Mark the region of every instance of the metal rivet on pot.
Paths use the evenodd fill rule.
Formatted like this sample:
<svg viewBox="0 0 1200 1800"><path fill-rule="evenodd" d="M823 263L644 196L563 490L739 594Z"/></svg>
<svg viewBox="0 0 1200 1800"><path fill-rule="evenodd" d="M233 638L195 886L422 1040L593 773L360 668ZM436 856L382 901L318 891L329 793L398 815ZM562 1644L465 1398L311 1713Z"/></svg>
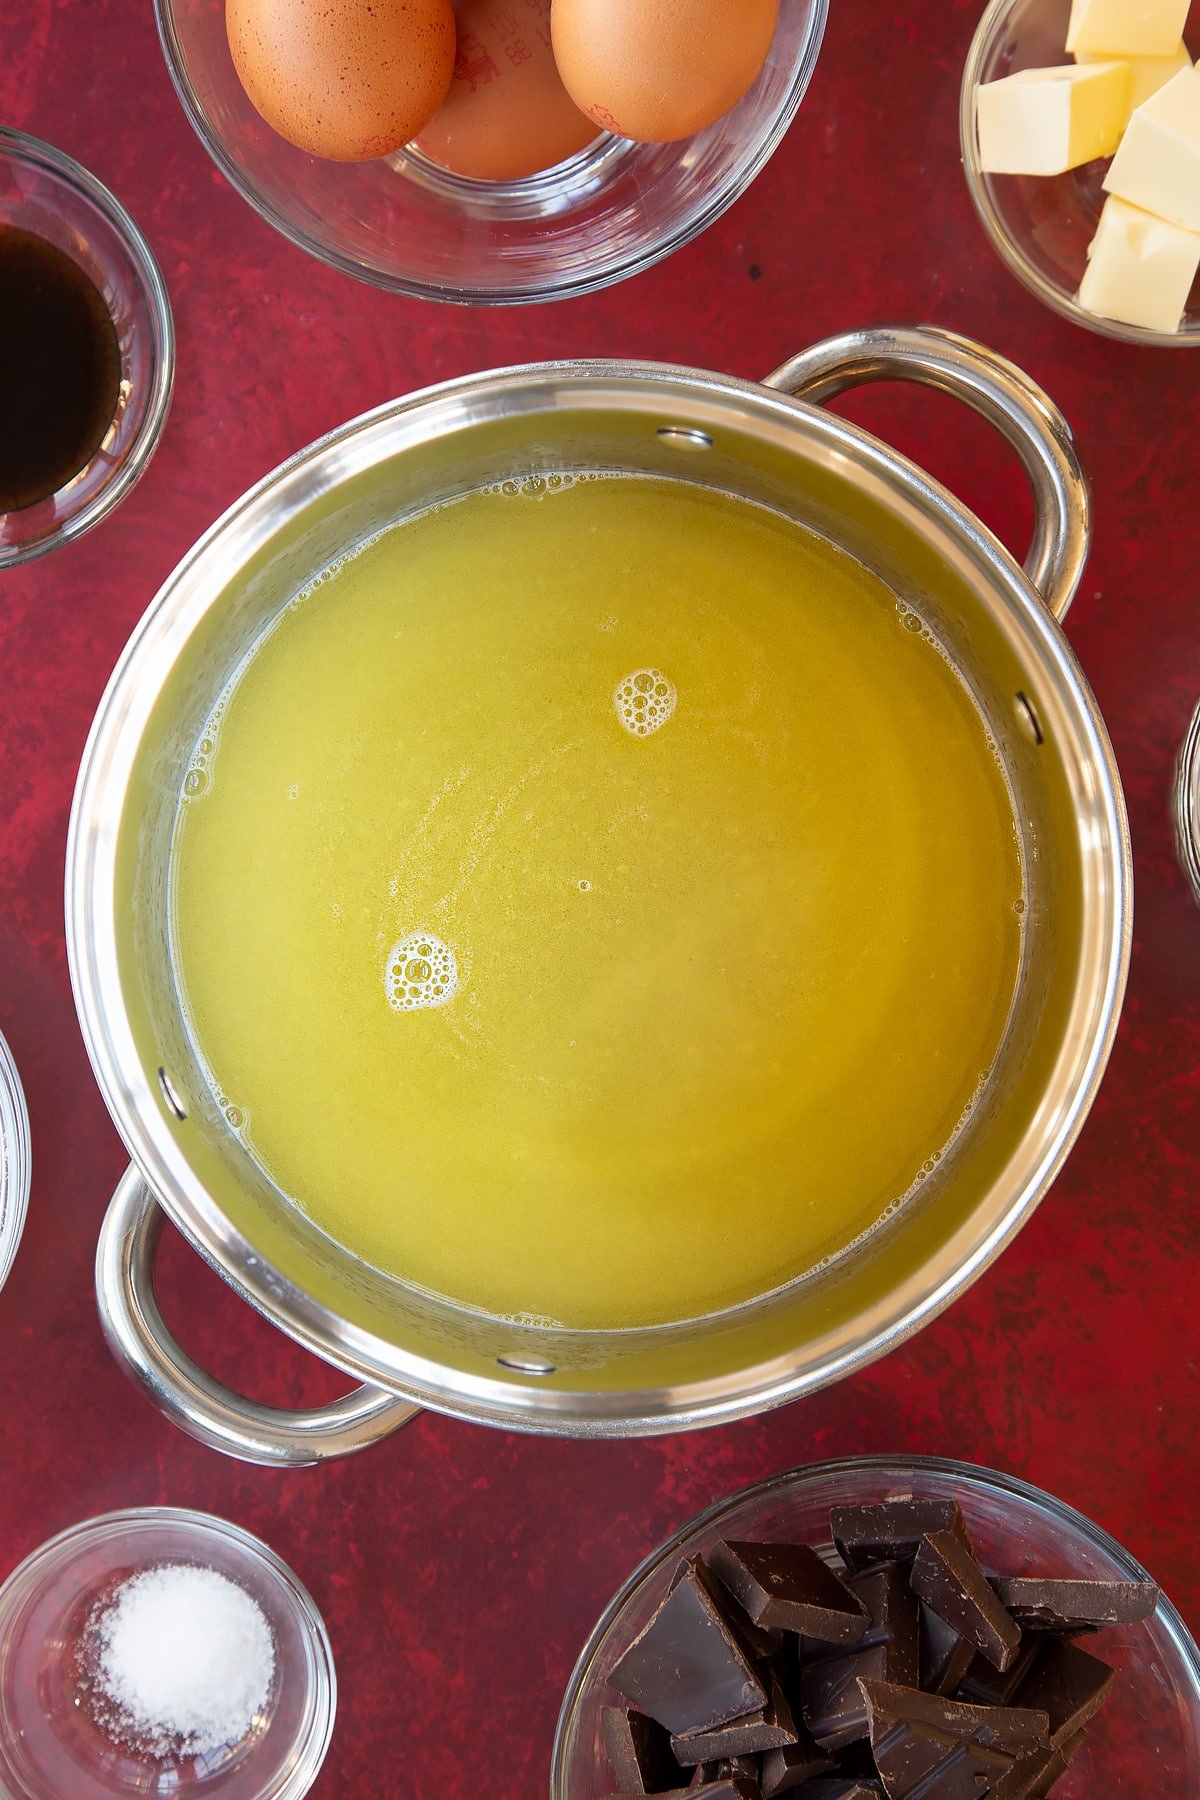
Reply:
<svg viewBox="0 0 1200 1800"><path fill-rule="evenodd" d="M187 1116L186 1110L174 1087L170 1077L164 1067L159 1067L158 1072L158 1081L163 1098L170 1112L180 1121L184 1121Z"/></svg>
<svg viewBox="0 0 1200 1800"><path fill-rule="evenodd" d="M1039 716L1033 704L1024 692L1018 691L1015 696L1014 709L1018 725L1025 737L1036 746L1042 745L1046 740Z"/></svg>
<svg viewBox="0 0 1200 1800"><path fill-rule="evenodd" d="M656 436L675 447L688 450L707 450L713 448L713 439L708 433L698 428L679 426L664 426L658 428Z"/></svg>
<svg viewBox="0 0 1200 1800"><path fill-rule="evenodd" d="M496 1358L500 1366L514 1372L535 1376L548 1376L556 1373L555 1366L546 1359L533 1354L517 1352Z"/></svg>

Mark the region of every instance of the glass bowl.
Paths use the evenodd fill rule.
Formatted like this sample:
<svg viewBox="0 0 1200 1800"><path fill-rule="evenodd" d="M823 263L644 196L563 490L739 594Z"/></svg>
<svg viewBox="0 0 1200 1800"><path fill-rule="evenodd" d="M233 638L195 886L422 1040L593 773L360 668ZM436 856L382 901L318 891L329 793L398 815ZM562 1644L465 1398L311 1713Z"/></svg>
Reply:
<svg viewBox="0 0 1200 1800"><path fill-rule="evenodd" d="M63 1796L195 1795L200 1800L299 1800L316 1780L331 1737L337 1696L332 1654L322 1620L305 1588L269 1548L228 1521L171 1507L114 1512L71 1527L33 1553L0 1587L0 1795L9 1800L62 1800ZM261 1606L275 1639L276 1664L268 1701L243 1740L207 1754L149 1761L117 1746L81 1710L76 1690L76 1650L92 1609L114 1586L146 1566L179 1562L213 1568L242 1587Z"/></svg>
<svg viewBox="0 0 1200 1800"><path fill-rule="evenodd" d="M0 1034L0 1289L4 1285L15 1257L25 1221L31 1180L30 1127L24 1094L15 1064L5 1039Z"/></svg>
<svg viewBox="0 0 1200 1800"><path fill-rule="evenodd" d="M715 220L751 182L777 146L802 101L818 55L829 0L780 0L778 23L768 63L733 111L695 137L669 144L634 144L600 133L595 142L547 172L512 182L483 182L449 174L411 147L368 163L342 164L316 159L279 138L255 113L236 76L226 40L223 0L155 0L165 57L182 104L211 156L251 206L292 241L333 266L384 289L451 302L496 304L550 300L602 288L666 257Z"/></svg>
<svg viewBox="0 0 1200 1800"><path fill-rule="evenodd" d="M1200 705L1191 720L1177 759L1173 796L1173 819L1178 858L1198 904L1200 904Z"/></svg>
<svg viewBox="0 0 1200 1800"><path fill-rule="evenodd" d="M0 513L0 569L27 561L81 535L107 516L141 476L158 442L170 403L174 368L174 330L167 291L156 260L136 224L114 196L82 166L57 149L19 131L0 126L0 225L18 227L51 242L86 272L104 299L116 326L122 363L117 409L107 433L88 463L46 501Z"/></svg>
<svg viewBox="0 0 1200 1800"><path fill-rule="evenodd" d="M1200 345L1200 280L1194 286L1179 331L1170 333L1106 319L1081 307L1076 297L1105 198L1102 184L1108 161L1096 161L1051 178L985 173L979 165L975 97L979 85L1029 68L1068 64L1072 59L1064 49L1071 0L993 0L984 13L968 53L961 88L960 127L962 156L972 202L994 247L1013 274L1043 302L1064 317L1096 333L1136 344L1181 347ZM1194 55L1200 46L1200 0L1193 0L1184 37Z"/></svg>
<svg viewBox="0 0 1200 1800"><path fill-rule="evenodd" d="M981 1559L992 1572L1122 1580L1149 1580L1141 1566L1108 1535L1062 1502L1012 1477L950 1460L863 1458L811 1465L744 1490L705 1511L649 1556L618 1592L596 1626L573 1672L561 1710L552 1758L550 1800L593 1800L611 1793L614 1785L600 1737L600 1708L624 1703L606 1677L661 1604L680 1558L707 1551L719 1538L809 1542L831 1557L830 1507L909 1496L959 1501ZM1155 1800L1193 1800L1200 1785L1200 1653L1172 1604L1162 1597L1153 1616L1141 1624L1106 1629L1097 1637L1097 1654L1119 1671L1114 1696L1089 1728L1087 1740L1053 1790L1055 1800L1154 1794Z"/></svg>

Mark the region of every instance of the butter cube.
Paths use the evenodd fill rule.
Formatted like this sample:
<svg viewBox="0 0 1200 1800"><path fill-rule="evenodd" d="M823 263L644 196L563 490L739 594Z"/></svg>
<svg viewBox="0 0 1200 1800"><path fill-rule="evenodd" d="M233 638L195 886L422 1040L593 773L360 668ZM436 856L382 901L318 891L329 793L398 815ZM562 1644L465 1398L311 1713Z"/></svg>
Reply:
<svg viewBox="0 0 1200 1800"><path fill-rule="evenodd" d="M1134 111L1103 185L1107 192L1190 231L1200 231L1200 69L1183 70Z"/></svg>
<svg viewBox="0 0 1200 1800"><path fill-rule="evenodd" d="M1067 52L1087 52L1148 57L1169 55L1182 38L1189 10L1189 0L1072 0L1066 43Z"/></svg>
<svg viewBox="0 0 1200 1800"><path fill-rule="evenodd" d="M1192 60L1186 46L1181 42L1170 55L1121 57L1130 70L1129 108L1131 112L1147 100L1178 73L1192 67ZM1117 60L1111 56L1085 51L1078 54L1077 59L1081 64Z"/></svg>
<svg viewBox="0 0 1200 1800"><path fill-rule="evenodd" d="M1129 68L1124 62L1106 62L1031 69L980 86L977 91L977 124L981 167L989 172L1052 176L1115 151L1128 116Z"/></svg>
<svg viewBox="0 0 1200 1800"><path fill-rule="evenodd" d="M1200 264L1200 233L1185 230L1112 196L1106 202L1088 254L1089 260L1079 291L1079 303L1088 310L1102 316L1164 332L1176 332Z"/></svg>

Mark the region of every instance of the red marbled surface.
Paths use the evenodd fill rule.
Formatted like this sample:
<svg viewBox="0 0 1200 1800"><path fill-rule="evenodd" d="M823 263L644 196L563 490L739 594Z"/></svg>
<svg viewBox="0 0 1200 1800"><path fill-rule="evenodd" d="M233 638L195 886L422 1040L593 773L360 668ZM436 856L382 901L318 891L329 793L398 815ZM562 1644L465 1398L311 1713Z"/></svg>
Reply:
<svg viewBox="0 0 1200 1800"><path fill-rule="evenodd" d="M1195 1297L1200 1179L1200 919L1173 861L1167 810L1173 756L1200 687L1200 593L1195 512L1200 355L1129 349L1070 328L1023 293L984 244L961 179L956 132L958 73L980 7L957 0L836 0L819 70L795 129L751 192L701 240L632 284L551 309L464 312L384 296L323 268L270 232L219 177L179 110L160 58L147 0L0 0L0 117L62 146L114 187L150 237L170 285L179 331L177 394L162 446L145 480L111 520L76 545L0 579L0 1015L29 1095L36 1163L28 1229L0 1308L0 1578L49 1533L104 1509L158 1501L210 1508L265 1536L309 1584L329 1623L341 1680L340 1715L320 1797L542 1795L560 1690L596 1613L636 1559L696 1509L737 1486L814 1456L900 1450L955 1454L1011 1470L1071 1500L1142 1556L1198 1628L1200 1583L1195 1507L1200 1398ZM994 1270L917 1340L851 1382L754 1423L654 1442L591 1445L509 1437L428 1415L357 1461L285 1475L244 1468L192 1444L135 1395L103 1348L90 1279L98 1224L125 1157L89 1074L69 998L59 888L74 772L94 706L124 638L175 561L230 500L299 446L360 410L437 378L523 359L602 354L664 357L754 376L831 330L892 319L937 321L972 333L1018 361L1049 389L1074 424L1095 485L1096 549L1069 628L1109 722L1130 799L1137 877L1136 949L1124 1025L1103 1091L1078 1149L1040 1212ZM167 1308L186 1342L228 1377L255 1366L255 1392L276 1401L316 1400L339 1382L256 1319L176 1241L162 1259ZM1010 542L1024 541L1029 511L1019 472L978 423L930 396L879 389L853 409L946 479Z"/></svg>

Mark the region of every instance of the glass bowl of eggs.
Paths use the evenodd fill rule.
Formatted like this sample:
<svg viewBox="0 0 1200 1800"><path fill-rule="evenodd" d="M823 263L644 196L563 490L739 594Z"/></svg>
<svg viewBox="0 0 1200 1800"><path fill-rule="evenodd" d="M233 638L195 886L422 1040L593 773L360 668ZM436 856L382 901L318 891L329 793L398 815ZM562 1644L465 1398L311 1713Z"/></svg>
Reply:
<svg viewBox="0 0 1200 1800"><path fill-rule="evenodd" d="M328 0L155 0L165 58L184 108L213 158L247 201L285 236L331 265L385 289L449 302L496 304L550 300L597 289L635 273L690 241L730 205L762 169L798 110L816 65L828 0L744 0L734 12L724 0L700 0L712 29L698 32L696 0L649 9L636 0L384 0L365 11Z"/></svg>
<svg viewBox="0 0 1200 1800"><path fill-rule="evenodd" d="M1200 0L1165 0L1123 9L1090 0L992 0L981 19L966 61L959 104L962 157L972 201L995 250L1023 284L1055 312L1095 332L1136 344L1181 347L1200 345L1200 192L1193 192L1180 214L1175 203L1200 161L1200 74L1191 67L1200 47Z"/></svg>

